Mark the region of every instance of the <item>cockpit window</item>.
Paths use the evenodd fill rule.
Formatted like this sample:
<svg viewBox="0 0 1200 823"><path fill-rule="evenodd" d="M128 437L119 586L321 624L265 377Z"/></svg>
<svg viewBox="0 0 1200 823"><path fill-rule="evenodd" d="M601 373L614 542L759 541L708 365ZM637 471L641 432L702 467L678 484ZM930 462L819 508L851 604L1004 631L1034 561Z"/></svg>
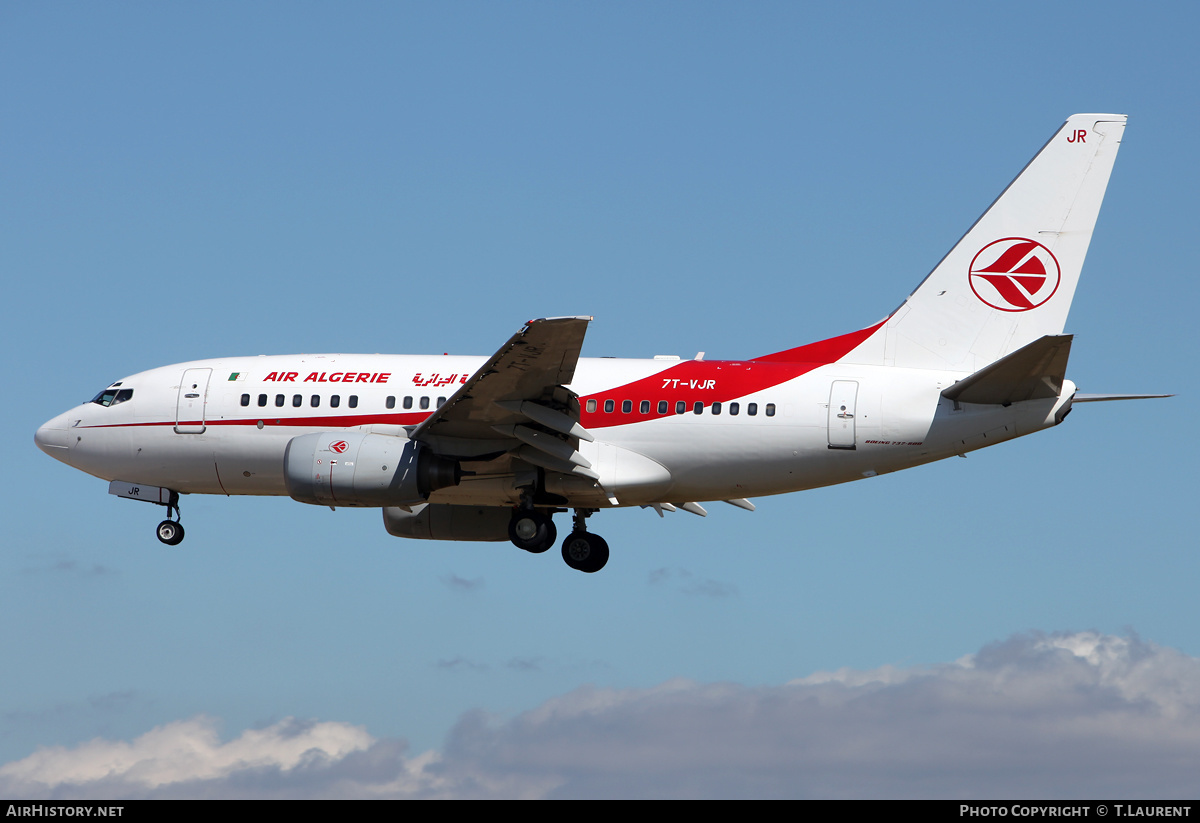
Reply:
<svg viewBox="0 0 1200 823"><path fill-rule="evenodd" d="M133 389L118 389L119 383L104 390L94 397L91 402L106 407L119 404L127 401L131 399L133 395Z"/></svg>

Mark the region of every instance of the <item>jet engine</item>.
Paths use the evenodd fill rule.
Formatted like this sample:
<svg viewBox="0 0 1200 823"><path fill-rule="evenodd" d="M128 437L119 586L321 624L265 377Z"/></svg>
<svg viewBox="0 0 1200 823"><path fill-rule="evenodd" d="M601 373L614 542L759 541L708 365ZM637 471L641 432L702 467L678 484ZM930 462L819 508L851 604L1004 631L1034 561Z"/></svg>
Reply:
<svg viewBox="0 0 1200 823"><path fill-rule="evenodd" d="M472 541L505 541L509 539L509 523L512 517L512 507L506 507L436 504L424 504L412 507L410 511L397 507L387 507L383 509L384 525L389 534L399 537L422 539Z"/></svg>
<svg viewBox="0 0 1200 823"><path fill-rule="evenodd" d="M462 474L459 461L434 454L428 447L402 436L357 432L321 432L297 436L289 441L284 456L285 481L289 495L297 501L316 505L373 507L414 505L425 501L431 492L459 484Z"/></svg>

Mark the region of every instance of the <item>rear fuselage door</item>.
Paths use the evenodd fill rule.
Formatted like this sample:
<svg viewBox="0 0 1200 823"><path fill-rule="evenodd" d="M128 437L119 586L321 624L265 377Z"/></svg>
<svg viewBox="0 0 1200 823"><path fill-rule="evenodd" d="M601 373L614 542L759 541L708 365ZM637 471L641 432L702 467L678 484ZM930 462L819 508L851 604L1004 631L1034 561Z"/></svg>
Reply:
<svg viewBox="0 0 1200 823"><path fill-rule="evenodd" d="M174 429L175 433L204 433L206 428L205 421L205 407L208 385L212 368L194 368L185 370L179 387L176 422Z"/></svg>
<svg viewBox="0 0 1200 823"><path fill-rule="evenodd" d="M828 447L832 449L856 449L856 430L855 426L856 400L858 385L857 381L835 381L832 383L828 413Z"/></svg>

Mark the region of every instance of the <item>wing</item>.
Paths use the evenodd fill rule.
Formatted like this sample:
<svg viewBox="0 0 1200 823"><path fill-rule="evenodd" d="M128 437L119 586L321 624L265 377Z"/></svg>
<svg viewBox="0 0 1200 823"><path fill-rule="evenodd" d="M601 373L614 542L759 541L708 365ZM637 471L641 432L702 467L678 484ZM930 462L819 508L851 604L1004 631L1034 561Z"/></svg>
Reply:
<svg viewBox="0 0 1200 823"><path fill-rule="evenodd" d="M577 439L593 440L579 423L579 407L575 394L564 387L572 381L587 326L592 317L563 317L531 320L505 344L435 412L410 433L410 439L424 442L440 454L475 459L514 450L523 460L552 470L594 477L589 464L576 450Z"/></svg>

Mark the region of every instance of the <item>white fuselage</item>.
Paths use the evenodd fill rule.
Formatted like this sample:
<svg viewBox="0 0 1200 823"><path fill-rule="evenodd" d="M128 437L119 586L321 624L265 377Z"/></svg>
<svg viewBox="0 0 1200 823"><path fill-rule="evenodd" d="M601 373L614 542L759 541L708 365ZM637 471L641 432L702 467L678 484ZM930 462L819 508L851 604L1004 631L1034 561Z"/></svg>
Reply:
<svg viewBox="0 0 1200 823"><path fill-rule="evenodd" d="M1062 419L1075 388L1068 382L1058 398L997 405L954 404L939 394L966 373L865 365L663 360L579 359L571 389L580 398L580 421L596 440L578 447L600 475L596 484L573 477L554 490L575 505L595 507L742 498L790 492L873 476L948 457L1051 426ZM98 477L200 494L288 495L282 465L289 440L311 432L361 431L404 436L481 367L487 358L453 356L297 355L213 359L162 367L127 377L112 391L132 390L130 399L109 405L88 402L47 422L36 434L39 446L59 460ZM432 493L431 502L508 506L521 500L513 463L492 462L457 485Z"/></svg>

